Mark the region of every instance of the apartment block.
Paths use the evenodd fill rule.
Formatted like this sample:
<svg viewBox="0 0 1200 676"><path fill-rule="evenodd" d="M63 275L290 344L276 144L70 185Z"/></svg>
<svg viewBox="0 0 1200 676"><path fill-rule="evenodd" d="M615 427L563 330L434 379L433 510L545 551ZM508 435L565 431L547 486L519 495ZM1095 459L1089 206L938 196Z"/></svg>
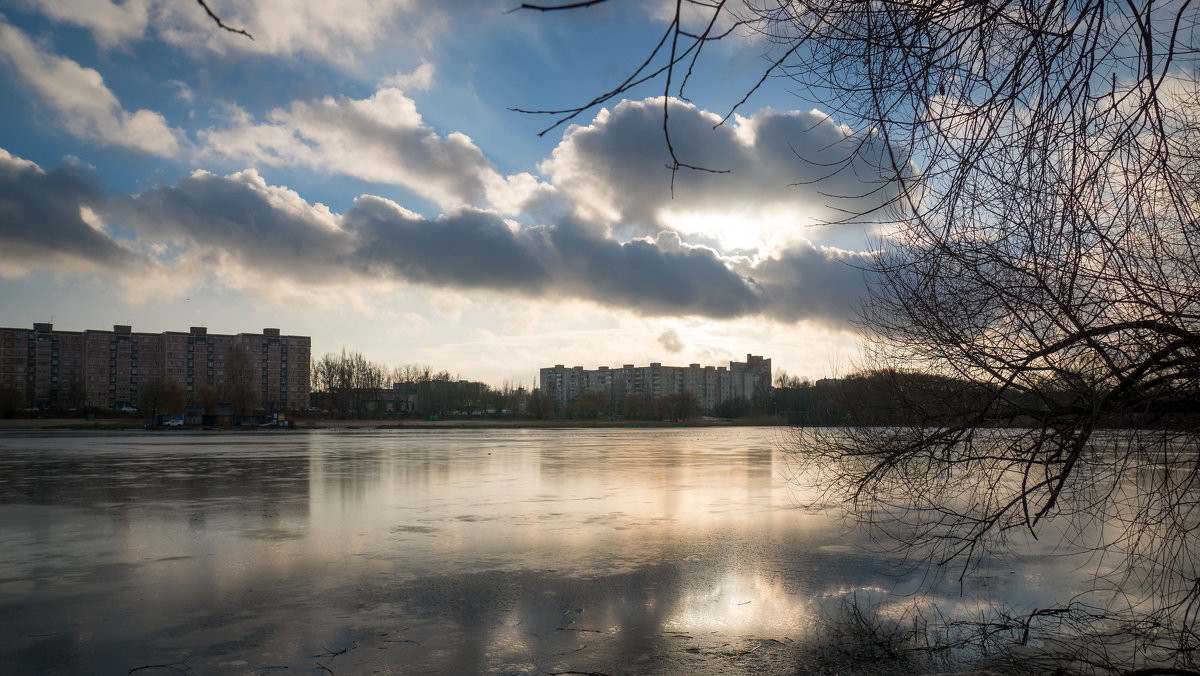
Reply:
<svg viewBox="0 0 1200 676"><path fill-rule="evenodd" d="M664 366L660 363L652 363L648 366L637 366L626 364L618 368L602 366L590 371L579 365L569 368L562 364L540 369L539 384L541 391L551 399L558 411L585 393L598 392L608 395L615 409L625 397L634 395L656 398L672 394L691 393L705 411L711 411L728 401L753 401L756 395L768 392L771 384L771 359L748 354L745 362L730 362L728 367L701 366L697 362L686 367Z"/></svg>
<svg viewBox="0 0 1200 676"><path fill-rule="evenodd" d="M281 335L280 329L268 328L259 333L209 334L205 327L191 327L187 332L169 331L158 333L134 332L129 325L116 325L110 330L61 331L46 323L37 323L32 329L0 328L0 387L18 391L30 407L116 409L137 406L139 388L158 380L177 382L186 389L190 403L208 387L219 399L238 382L247 384L260 395L260 407L266 411L298 410L309 405L311 339L306 336Z"/></svg>
<svg viewBox="0 0 1200 676"><path fill-rule="evenodd" d="M37 323L32 329L0 328L0 388L15 390L28 402L40 399L82 404L81 374L83 369L83 335L79 332L60 331L55 333L50 324Z"/></svg>

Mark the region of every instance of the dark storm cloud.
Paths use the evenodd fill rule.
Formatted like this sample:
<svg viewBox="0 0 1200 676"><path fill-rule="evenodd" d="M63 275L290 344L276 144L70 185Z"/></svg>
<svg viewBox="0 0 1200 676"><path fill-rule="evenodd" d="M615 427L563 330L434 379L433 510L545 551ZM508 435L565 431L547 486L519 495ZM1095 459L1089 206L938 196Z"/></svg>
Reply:
<svg viewBox="0 0 1200 676"><path fill-rule="evenodd" d="M309 203L289 189L269 185L254 171L222 177L200 171L171 185L155 186L136 196L105 196L92 172L68 163L46 174L30 163L10 158L0 164L0 231L9 251L35 251L52 266L55 254L69 253L110 267L136 258L82 221L78 207L87 203L110 220L137 232L139 249L190 253L205 260L232 261L245 270L308 286L395 280L437 287L508 292L528 298L576 298L652 316L705 316L721 320L758 314L786 321L810 319L831 323L844 322L862 289L861 255L804 245L761 260L722 257L709 248L685 245L675 233L663 232L654 240L615 241L568 219L553 225L519 229L493 212L464 209L429 220L380 197L361 196L343 216Z"/></svg>
<svg viewBox="0 0 1200 676"><path fill-rule="evenodd" d="M73 162L65 162L48 171L44 171L32 163L12 156L0 149L0 259L21 266L86 261L105 268L116 268L131 261L133 256L106 234L90 226L83 218L81 208L102 206L106 198L97 176L92 171Z"/></svg>

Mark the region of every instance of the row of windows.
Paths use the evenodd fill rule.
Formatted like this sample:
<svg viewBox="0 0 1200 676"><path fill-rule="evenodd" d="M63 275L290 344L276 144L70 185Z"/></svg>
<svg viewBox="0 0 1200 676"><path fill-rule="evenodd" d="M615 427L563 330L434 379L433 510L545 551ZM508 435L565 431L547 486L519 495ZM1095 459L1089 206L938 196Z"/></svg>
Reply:
<svg viewBox="0 0 1200 676"><path fill-rule="evenodd" d="M8 341L19 340L23 335L28 342L38 341L42 342L75 341L135 343L139 342L157 344L161 339L170 344L181 344L184 340L201 344L208 342L218 344L228 344L242 342L261 344L265 341L273 345L307 345L309 341L304 338L267 337L251 334L240 334L236 336L214 335L209 336L179 335L164 336L152 334L116 334L104 331L89 331L82 333L65 335L60 333L53 333L46 335L37 334L26 329L19 329L4 334Z"/></svg>

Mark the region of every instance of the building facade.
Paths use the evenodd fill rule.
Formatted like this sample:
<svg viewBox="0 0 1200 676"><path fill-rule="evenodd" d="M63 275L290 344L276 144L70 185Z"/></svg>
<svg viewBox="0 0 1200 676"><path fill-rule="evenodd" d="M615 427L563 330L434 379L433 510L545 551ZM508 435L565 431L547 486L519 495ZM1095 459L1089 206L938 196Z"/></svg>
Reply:
<svg viewBox="0 0 1200 676"><path fill-rule="evenodd" d="M186 332L140 333L125 325L116 325L110 330L61 331L46 323L36 323L32 329L0 328L0 388L16 390L30 408L120 409L137 406L140 388L157 381L174 381L186 389L190 404L210 390L213 397L221 398L237 384L258 392L261 409L268 411L298 410L309 406L311 339L306 336L281 335L279 329L264 329L261 333L209 334L205 327L192 327Z"/></svg>
<svg viewBox="0 0 1200 676"><path fill-rule="evenodd" d="M771 382L771 359L748 354L745 362L730 362L728 367L703 366L694 363L686 367L663 366L660 362L641 367L627 364L615 369L603 366L590 371L578 366L570 368L560 365L539 369L539 383L542 393L549 397L558 412L585 393L597 392L607 394L614 410L628 396L636 395L651 398L687 393L693 395L704 411L712 411L730 401L753 402L756 396L769 393Z"/></svg>

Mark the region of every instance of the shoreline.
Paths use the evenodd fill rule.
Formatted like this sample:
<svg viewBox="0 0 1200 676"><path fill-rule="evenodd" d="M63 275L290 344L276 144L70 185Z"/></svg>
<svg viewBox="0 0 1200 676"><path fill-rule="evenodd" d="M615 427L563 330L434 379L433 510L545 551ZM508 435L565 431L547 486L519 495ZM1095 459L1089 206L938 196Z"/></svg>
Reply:
<svg viewBox="0 0 1200 676"><path fill-rule="evenodd" d="M293 427L225 426L190 426L176 427L158 426L146 427L145 421L139 419L111 418L88 420L81 418L0 419L0 431L126 431L199 432L260 432L341 430L476 429L548 429L639 428L739 427L786 426L786 422L764 417L749 419L726 419L704 418L678 422L587 420L554 419L546 420L506 420L494 419L419 421L401 421L385 419L338 420L322 419L296 419Z"/></svg>

